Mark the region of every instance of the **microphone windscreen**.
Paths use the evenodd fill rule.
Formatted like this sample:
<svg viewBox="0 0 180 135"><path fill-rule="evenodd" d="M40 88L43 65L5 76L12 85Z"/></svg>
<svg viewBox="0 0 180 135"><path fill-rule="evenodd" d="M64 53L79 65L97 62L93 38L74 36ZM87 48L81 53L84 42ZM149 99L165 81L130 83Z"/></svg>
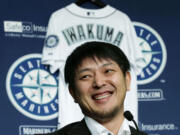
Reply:
<svg viewBox="0 0 180 135"><path fill-rule="evenodd" d="M125 118L130 121L134 120L133 119L133 116L130 111L125 111L124 114Z"/></svg>

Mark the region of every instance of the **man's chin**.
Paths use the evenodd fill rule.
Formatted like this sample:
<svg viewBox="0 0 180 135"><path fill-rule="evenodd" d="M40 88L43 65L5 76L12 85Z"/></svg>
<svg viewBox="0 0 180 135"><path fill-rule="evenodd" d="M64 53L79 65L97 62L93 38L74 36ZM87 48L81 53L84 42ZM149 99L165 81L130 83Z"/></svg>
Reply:
<svg viewBox="0 0 180 135"><path fill-rule="evenodd" d="M116 117L117 112L118 114L119 109L117 108L115 108L111 110L102 110L104 111L100 110L96 110L90 111L89 110L83 111L84 114L94 119L99 121L100 120L106 121L113 118L115 115Z"/></svg>

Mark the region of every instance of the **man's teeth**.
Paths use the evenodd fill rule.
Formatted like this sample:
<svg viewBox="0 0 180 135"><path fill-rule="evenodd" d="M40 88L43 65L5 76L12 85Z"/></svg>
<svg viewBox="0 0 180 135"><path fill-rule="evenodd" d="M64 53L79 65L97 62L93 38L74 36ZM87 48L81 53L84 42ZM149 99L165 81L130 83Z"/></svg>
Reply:
<svg viewBox="0 0 180 135"><path fill-rule="evenodd" d="M106 95L104 95L95 97L96 100L100 100L101 99L106 98L111 95L108 94Z"/></svg>

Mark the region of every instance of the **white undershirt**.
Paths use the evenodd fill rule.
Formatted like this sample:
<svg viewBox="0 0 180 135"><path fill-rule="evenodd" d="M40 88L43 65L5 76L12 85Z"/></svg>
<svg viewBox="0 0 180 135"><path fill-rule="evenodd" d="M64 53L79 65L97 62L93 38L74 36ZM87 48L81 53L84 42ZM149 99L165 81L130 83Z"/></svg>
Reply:
<svg viewBox="0 0 180 135"><path fill-rule="evenodd" d="M90 131L92 135L114 135L112 132L107 129L102 125L93 119L87 116L85 116L85 121L87 125L87 126ZM127 121L125 118L120 129L119 130L118 135L131 135L130 129L127 123Z"/></svg>

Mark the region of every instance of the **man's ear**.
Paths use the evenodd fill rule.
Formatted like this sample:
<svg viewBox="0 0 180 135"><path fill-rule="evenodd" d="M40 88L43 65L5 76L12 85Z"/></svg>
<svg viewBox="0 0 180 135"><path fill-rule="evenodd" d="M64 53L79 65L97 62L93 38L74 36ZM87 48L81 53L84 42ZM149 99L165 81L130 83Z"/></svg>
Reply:
<svg viewBox="0 0 180 135"><path fill-rule="evenodd" d="M127 72L126 73L125 79L126 81L126 86L128 92L131 88L131 75L129 71Z"/></svg>
<svg viewBox="0 0 180 135"><path fill-rule="evenodd" d="M69 91L74 100L75 103L77 103L77 98L75 97L77 97L73 89L71 89L73 88L69 86Z"/></svg>

